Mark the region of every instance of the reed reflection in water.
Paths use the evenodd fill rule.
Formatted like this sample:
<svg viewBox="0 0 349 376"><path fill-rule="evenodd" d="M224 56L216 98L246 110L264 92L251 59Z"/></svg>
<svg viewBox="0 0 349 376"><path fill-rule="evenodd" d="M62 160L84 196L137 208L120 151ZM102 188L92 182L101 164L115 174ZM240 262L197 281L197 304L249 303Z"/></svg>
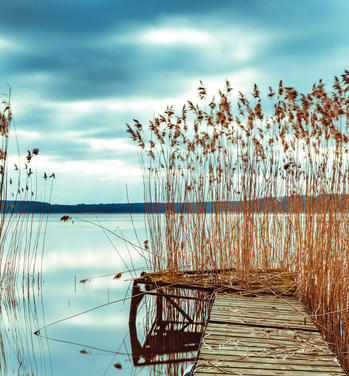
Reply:
<svg viewBox="0 0 349 376"><path fill-rule="evenodd" d="M1 350L0 365L0 375L51 375L51 369L48 345L47 341L33 335L38 326L43 325L44 317L42 306L42 282L40 270L43 248L43 238L45 222L45 216L37 215L35 221L31 215L22 213L21 215L11 215L5 216L3 224L8 236L2 238L1 273L0 318L1 322L0 331Z"/></svg>

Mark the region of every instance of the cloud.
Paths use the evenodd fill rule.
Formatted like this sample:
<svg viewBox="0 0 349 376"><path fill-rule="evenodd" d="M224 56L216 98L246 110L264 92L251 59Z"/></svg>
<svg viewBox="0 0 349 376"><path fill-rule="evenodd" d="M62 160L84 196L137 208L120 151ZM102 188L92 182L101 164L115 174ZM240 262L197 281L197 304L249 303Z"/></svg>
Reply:
<svg viewBox="0 0 349 376"><path fill-rule="evenodd" d="M167 45L192 46L199 46L215 42L215 36L208 32L192 28L179 28L162 26L164 27L148 28L130 36L125 35L115 40L119 43L129 43L136 42L142 44L157 45L162 46Z"/></svg>
<svg viewBox="0 0 349 376"><path fill-rule="evenodd" d="M87 170L89 164L117 161L114 169L124 177L123 168L137 165L137 155L127 147L125 124L135 118L145 123L170 103L180 108L187 99L195 99L199 80L203 81L211 92L223 87L226 77L236 90L249 91L255 81L263 89L270 85L275 86L280 80L301 90L306 90L320 77L330 83L334 74L341 74L347 66L349 51L345 38L349 3L342 0L335 2L305 0L300 8L291 3L269 0L261 2L250 0L222 1L215 3L209 0L204 0L199 3L185 1L167 2L156 0L134 4L126 1L111 2L107 0L65 1L58 2L14 0L3 4L0 19L0 93L8 91L7 82L11 85L16 127L20 132L20 143L25 150L34 146L40 148L47 159L73 169L62 173L66 180L60 184L66 186L71 178L77 179L79 172L73 165L80 162L81 172ZM97 194L88 189L82 200L98 201ZM85 176L80 176L80 180L88 184Z"/></svg>

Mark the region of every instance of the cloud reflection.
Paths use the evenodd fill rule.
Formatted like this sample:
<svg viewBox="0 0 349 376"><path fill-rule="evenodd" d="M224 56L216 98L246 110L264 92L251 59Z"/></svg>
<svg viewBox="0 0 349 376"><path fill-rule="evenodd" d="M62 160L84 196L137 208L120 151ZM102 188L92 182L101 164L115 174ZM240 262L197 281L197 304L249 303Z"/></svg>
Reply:
<svg viewBox="0 0 349 376"><path fill-rule="evenodd" d="M94 250L85 250L82 252L65 251L51 252L46 255L45 256L43 264L43 272L45 273L55 271L71 269L75 270L88 269L98 270L98 268L105 271L106 265L112 266L115 271L124 270L125 266L122 260L117 254L113 254L113 251L104 252L99 249L98 251ZM143 260L141 256L137 254L132 254L132 262L138 262ZM127 261L129 258L127 252L122 252Z"/></svg>
<svg viewBox="0 0 349 376"><path fill-rule="evenodd" d="M104 314L100 312L96 312L95 314L81 315L77 317L64 321L64 325L68 326L83 327L93 327L94 329L99 328L103 328L107 327L111 328L125 328L125 326L128 322L128 314L123 315L119 313L109 314Z"/></svg>

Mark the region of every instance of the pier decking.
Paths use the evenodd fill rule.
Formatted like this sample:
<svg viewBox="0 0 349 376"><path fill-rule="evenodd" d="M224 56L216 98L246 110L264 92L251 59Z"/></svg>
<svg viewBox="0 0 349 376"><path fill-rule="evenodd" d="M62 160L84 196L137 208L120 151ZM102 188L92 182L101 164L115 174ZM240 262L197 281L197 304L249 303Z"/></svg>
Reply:
<svg viewBox="0 0 349 376"><path fill-rule="evenodd" d="M303 306L297 299L290 297L279 298L272 295L252 297L223 293L216 296L201 344L197 361L194 372L195 376L224 375L261 375L328 376L347 375L341 367L307 314Z"/></svg>

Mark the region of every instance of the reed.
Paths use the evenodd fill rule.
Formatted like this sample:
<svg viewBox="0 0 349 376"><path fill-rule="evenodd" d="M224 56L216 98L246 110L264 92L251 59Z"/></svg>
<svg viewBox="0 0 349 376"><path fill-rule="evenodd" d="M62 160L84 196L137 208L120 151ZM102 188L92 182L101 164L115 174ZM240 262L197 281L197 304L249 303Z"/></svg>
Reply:
<svg viewBox="0 0 349 376"><path fill-rule="evenodd" d="M18 374L31 375L42 373L48 373L48 363L43 354L48 353L43 341L33 340L33 332L39 325L41 317L39 311L41 296L41 262L43 254L43 236L45 232L46 220L46 214L36 214L35 223L39 226L34 225L33 202L37 197L37 180L31 160L39 153L38 149L28 151L22 168L20 163L9 167L8 158L9 135L12 118L10 102L6 100L0 103L0 136L1 140L0 159L0 298L0 375Z"/></svg>
<svg viewBox="0 0 349 376"><path fill-rule="evenodd" d="M200 82L198 105L188 101L178 113L171 106L144 126L136 120L127 128L131 137L141 150L140 157L143 168L145 200L148 204L147 220L149 241L145 245L151 252L154 271L177 272L187 270L236 270L237 282L246 289L253 287L255 271L276 269L294 274L297 295L308 305L314 320L346 369L349 370L349 318L348 314L349 268L349 230L348 226L349 182L348 156L349 133L349 70L339 78L335 77L332 89L327 91L321 79L308 93L301 93L281 82L275 90L271 86L263 95L256 84L248 95L239 92L235 95L229 82L213 97L208 97L206 87ZM158 213L159 204L165 204L164 215ZM219 273L214 277L219 282Z"/></svg>

